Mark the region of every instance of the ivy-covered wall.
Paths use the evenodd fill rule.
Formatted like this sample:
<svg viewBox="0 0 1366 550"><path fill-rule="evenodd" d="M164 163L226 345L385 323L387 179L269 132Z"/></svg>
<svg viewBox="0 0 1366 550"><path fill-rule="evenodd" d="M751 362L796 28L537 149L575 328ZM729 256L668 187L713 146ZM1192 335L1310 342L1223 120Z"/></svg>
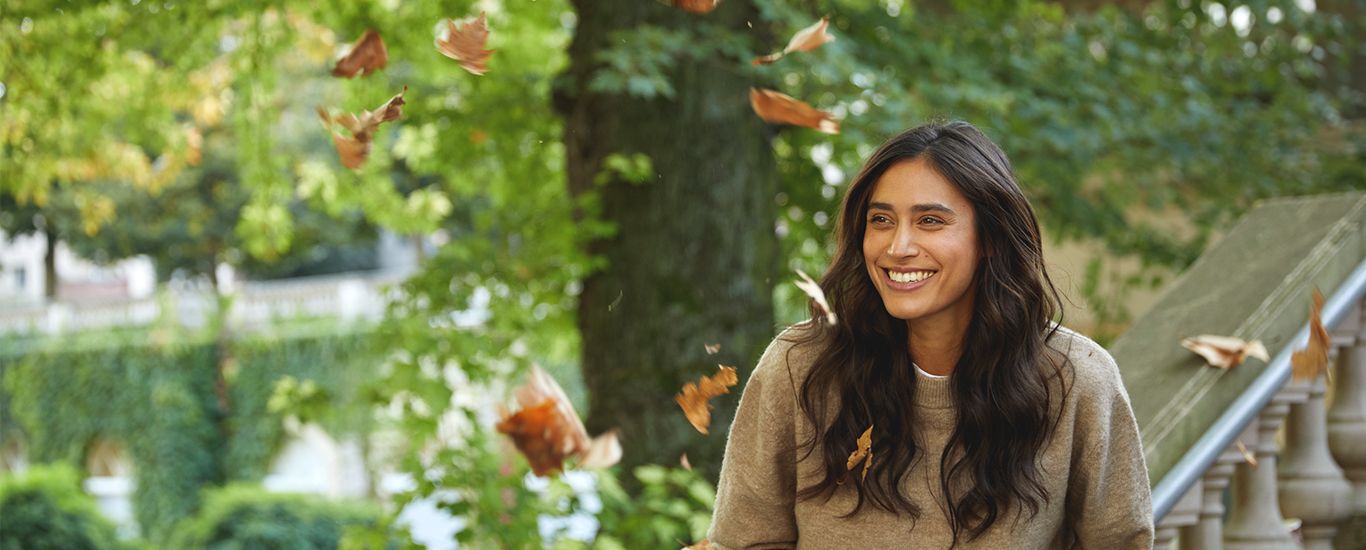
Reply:
<svg viewBox="0 0 1366 550"><path fill-rule="evenodd" d="M307 420L317 421L333 435L365 431L368 408L359 397L379 362L371 351L367 333L245 338L227 342L228 359L223 363L230 401L225 413L215 391L219 356L212 338L166 343L149 333L97 333L66 337L37 345L0 344L0 447L11 438L21 438L32 463L67 462L84 466L88 445L100 438L122 441L133 463L136 488L132 503L144 537L162 541L175 523L198 510L201 489L231 481L260 481L286 436L282 414L309 411ZM288 392L276 391L312 381L302 403ZM271 408L272 395L284 393Z"/></svg>

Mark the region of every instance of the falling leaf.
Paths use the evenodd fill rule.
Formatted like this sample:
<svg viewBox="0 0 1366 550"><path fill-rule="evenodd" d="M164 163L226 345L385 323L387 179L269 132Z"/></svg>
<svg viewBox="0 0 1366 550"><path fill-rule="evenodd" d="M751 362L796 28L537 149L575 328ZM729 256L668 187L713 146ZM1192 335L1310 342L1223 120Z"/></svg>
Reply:
<svg viewBox="0 0 1366 550"><path fill-rule="evenodd" d="M712 344L713 343L708 343L704 345L706 353L710 355L718 353L722 346L718 343Z"/></svg>
<svg viewBox="0 0 1366 550"><path fill-rule="evenodd" d="M1209 365L1215 367L1223 369L1229 369L1237 366L1249 356L1258 358L1265 362L1270 361L1267 350L1259 340L1248 342L1235 337L1210 335L1201 335L1183 339L1181 345L1206 359Z"/></svg>
<svg viewBox="0 0 1366 550"><path fill-rule="evenodd" d="M712 547L707 539L702 539L702 540L690 546L682 548L682 550L711 550Z"/></svg>
<svg viewBox="0 0 1366 550"><path fill-rule="evenodd" d="M1235 443L1237 448L1242 455L1245 461L1254 468L1258 466L1257 460L1254 454L1250 452L1248 448L1243 443L1241 440L1236 440Z"/></svg>
<svg viewBox="0 0 1366 550"><path fill-rule="evenodd" d="M755 65L771 64L791 53L801 51L811 51L826 43L834 41L835 37L826 33L829 22L829 17L823 17L820 21L801 30L792 37L787 45L782 51L756 58L751 62Z"/></svg>
<svg viewBox="0 0 1366 550"><path fill-rule="evenodd" d="M324 124L328 128L343 165L352 170L359 169L367 159L375 132L380 124L400 118L402 114L402 107L405 103L403 97L407 89L406 85L401 93L393 97L375 111L364 111L359 115L344 113L335 117L326 110L320 107L318 113ZM350 133L349 137L336 130L338 126Z"/></svg>
<svg viewBox="0 0 1366 550"><path fill-rule="evenodd" d="M686 453L683 453L680 458L680 463L681 467L688 471L692 471L692 467Z"/></svg>
<svg viewBox="0 0 1366 550"><path fill-rule="evenodd" d="M750 94L752 108L759 117L767 122L777 124L788 124L811 128L830 134L839 134L839 123L835 121L832 114L818 110L805 103L777 91L753 88Z"/></svg>
<svg viewBox="0 0 1366 550"><path fill-rule="evenodd" d="M436 39L436 47L440 53L458 62L462 68L475 75L484 75L487 71L486 64L494 50L484 50L489 34L485 13L481 12L479 16L472 21L458 27L453 19L447 19L448 31L446 37Z"/></svg>
<svg viewBox="0 0 1366 550"><path fill-rule="evenodd" d="M866 480L867 473L870 468L873 455L871 448L871 435L873 428L871 424L868 429L858 438L856 450L847 458L847 470L852 471L862 460L863 464L863 469L861 480Z"/></svg>
<svg viewBox="0 0 1366 550"><path fill-rule="evenodd" d="M729 393L729 388L739 382L735 368L722 365L718 365L718 373L710 377L703 376L696 384L689 382L682 388L682 392L675 396L675 400L682 409L687 419L700 433L707 434L710 423L711 398L722 394Z"/></svg>
<svg viewBox="0 0 1366 550"><path fill-rule="evenodd" d="M1313 294L1310 315L1310 330L1308 342L1304 349L1293 352L1291 357L1293 378L1297 380L1313 380L1328 369L1328 352L1330 344L1330 337L1322 322L1321 313L1325 300L1321 292L1315 287Z"/></svg>
<svg viewBox="0 0 1366 550"><path fill-rule="evenodd" d="M613 431L590 439L585 427L563 391L553 378L537 367L529 374L527 383L517 389L515 398L522 409L514 414L506 415L496 426L498 431L511 437L515 445L529 461L536 476L562 470L566 458L575 458L581 467L604 468L620 461L622 452L617 433Z"/></svg>
<svg viewBox="0 0 1366 550"><path fill-rule="evenodd" d="M704 14L713 11L721 0L671 0L674 6L690 13Z"/></svg>
<svg viewBox="0 0 1366 550"><path fill-rule="evenodd" d="M796 271L803 280L794 283L818 304L821 310L825 312L825 317L828 322L833 325L837 322L837 318L830 306L821 287L800 269Z"/></svg>
<svg viewBox="0 0 1366 550"><path fill-rule="evenodd" d="M357 76L364 76L384 68L387 64L388 56L386 46L378 33L372 29L366 31L351 48L348 53L338 61L332 72L334 76L349 78Z"/></svg>

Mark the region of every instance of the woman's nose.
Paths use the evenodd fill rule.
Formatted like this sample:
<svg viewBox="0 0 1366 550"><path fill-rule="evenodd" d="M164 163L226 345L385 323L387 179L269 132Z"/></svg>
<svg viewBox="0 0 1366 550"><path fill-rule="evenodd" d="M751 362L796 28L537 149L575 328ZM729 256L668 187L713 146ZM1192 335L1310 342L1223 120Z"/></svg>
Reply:
<svg viewBox="0 0 1366 550"><path fill-rule="evenodd" d="M919 247L914 241L911 231L907 230L899 230L894 236L887 251L887 255L896 257L903 256L915 256L919 254Z"/></svg>

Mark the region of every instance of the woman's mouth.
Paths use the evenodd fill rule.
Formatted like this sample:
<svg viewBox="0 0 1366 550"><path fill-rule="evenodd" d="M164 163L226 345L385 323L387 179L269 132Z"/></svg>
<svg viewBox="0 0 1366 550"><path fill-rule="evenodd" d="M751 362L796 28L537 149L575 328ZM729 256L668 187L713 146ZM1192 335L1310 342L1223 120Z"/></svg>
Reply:
<svg viewBox="0 0 1366 550"><path fill-rule="evenodd" d="M886 277L885 281L890 289L903 291L915 289L925 285L937 272L928 270L912 270L908 271L885 269Z"/></svg>

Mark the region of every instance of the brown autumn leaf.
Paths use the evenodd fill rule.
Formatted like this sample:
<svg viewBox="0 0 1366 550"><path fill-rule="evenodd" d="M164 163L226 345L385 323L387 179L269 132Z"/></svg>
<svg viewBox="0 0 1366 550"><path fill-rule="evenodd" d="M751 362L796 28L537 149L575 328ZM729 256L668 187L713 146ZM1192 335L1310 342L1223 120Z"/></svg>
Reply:
<svg viewBox="0 0 1366 550"><path fill-rule="evenodd" d="M334 117L328 110L318 107L318 113L325 126L330 132L342 163L346 167L353 170L359 169L367 159L374 135L380 124L400 118L402 114L402 107L405 103L403 97L407 89L405 85L403 90L374 111L364 111L359 115L343 113ZM338 127L347 131L350 137L338 131Z"/></svg>
<svg viewBox="0 0 1366 550"><path fill-rule="evenodd" d="M616 431L612 431L594 438L590 438L581 420L561 388L549 375L537 367L529 374L527 383L517 389L515 393L516 402L523 408L514 414L506 415L496 426L498 431L511 437L515 446L527 458L536 476L562 470L566 458L575 458L582 467L603 468L619 462L622 452Z"/></svg>
<svg viewBox="0 0 1366 550"><path fill-rule="evenodd" d="M680 458L680 465L684 470L691 471L692 467L686 453L683 453Z"/></svg>
<svg viewBox="0 0 1366 550"><path fill-rule="evenodd" d="M818 110L805 103L773 90L752 88L750 95L752 108L759 117L767 122L777 124L788 124L816 129L824 133L839 134L839 124L830 113Z"/></svg>
<svg viewBox="0 0 1366 550"><path fill-rule="evenodd" d="M735 368L722 365L718 365L718 373L710 377L704 376L695 384L690 382L685 384L681 392L675 396L675 401L681 408L690 424L702 434L707 434L710 423L711 398L722 394L729 393L729 388L738 383L738 376Z"/></svg>
<svg viewBox="0 0 1366 550"><path fill-rule="evenodd" d="M722 346L718 343L707 343L703 345L705 350L708 355L712 355L718 353Z"/></svg>
<svg viewBox="0 0 1366 550"><path fill-rule="evenodd" d="M481 12L479 16L472 21L458 27L453 19L447 19L448 32L445 37L438 38L435 44L440 53L458 62L462 68L475 75L484 75L487 71L486 63L495 50L484 50L489 34L485 13Z"/></svg>
<svg viewBox="0 0 1366 550"><path fill-rule="evenodd" d="M1225 369L1229 369L1237 366L1249 356L1258 358L1265 362L1270 361L1267 350L1259 340L1248 342L1235 337L1211 335L1201 335L1183 339L1180 345L1204 358L1210 366Z"/></svg>
<svg viewBox="0 0 1366 550"><path fill-rule="evenodd" d="M721 0L672 0L673 6L691 13L704 14L713 11Z"/></svg>
<svg viewBox="0 0 1366 550"><path fill-rule="evenodd" d="M827 300L821 287L800 269L796 271L803 280L794 283L813 300L817 303L821 310L825 312L825 319L832 325L837 322L837 318Z"/></svg>
<svg viewBox="0 0 1366 550"><path fill-rule="evenodd" d="M334 76L349 78L357 76L364 76L382 69L387 65L388 57L386 46L378 33L372 29L366 31L349 50L347 54L338 61L332 72Z"/></svg>
<svg viewBox="0 0 1366 550"><path fill-rule="evenodd" d="M1314 288L1309 320L1310 326L1309 338L1305 348L1292 353L1291 361L1292 365L1292 377L1296 380L1313 380L1328 370L1328 352L1330 344L1330 337L1322 322L1321 313L1325 300L1319 289Z"/></svg>
<svg viewBox="0 0 1366 550"><path fill-rule="evenodd" d="M712 547L707 539L702 539L702 540L692 545L682 548L682 550L712 550Z"/></svg>
<svg viewBox="0 0 1366 550"><path fill-rule="evenodd" d="M1255 456L1245 445L1240 439L1235 441L1237 448L1242 455L1245 461L1251 466L1255 468L1258 466L1258 462Z"/></svg>
<svg viewBox="0 0 1366 550"><path fill-rule="evenodd" d="M795 34L783 50L764 56L756 58L752 61L752 65L761 65L774 63L788 54L800 51L811 51L826 43L834 41L835 37L826 33L829 22L828 15L816 23L803 29Z"/></svg>
<svg viewBox="0 0 1366 550"><path fill-rule="evenodd" d="M861 480L866 480L866 476L871 466L873 455L871 448L871 435L873 428L871 424L868 429L858 438L856 450L851 453L847 460L847 469L851 471L861 462L863 462L863 470Z"/></svg>

